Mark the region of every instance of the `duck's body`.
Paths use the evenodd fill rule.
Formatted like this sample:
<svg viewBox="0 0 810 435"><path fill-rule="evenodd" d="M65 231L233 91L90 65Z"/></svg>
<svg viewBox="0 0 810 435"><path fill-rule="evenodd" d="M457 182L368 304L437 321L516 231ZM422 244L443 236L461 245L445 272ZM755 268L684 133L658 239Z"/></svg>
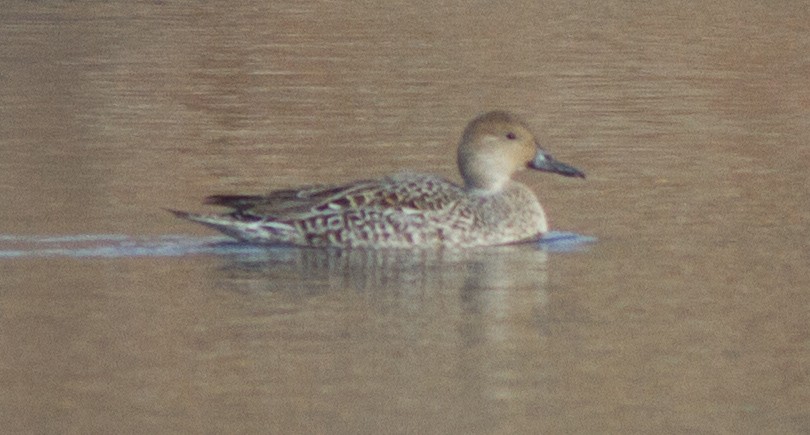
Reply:
<svg viewBox="0 0 810 435"><path fill-rule="evenodd" d="M209 226L237 239L254 243L281 244L317 247L361 247L384 248L433 247L469 247L505 244L537 239L547 231L547 222L540 203L528 187L510 179L516 170L526 167L584 178L580 171L554 160L537 146L526 125L513 115L503 112L491 112L474 119L464 132L458 154L459 167L465 182L463 187L433 175L401 174L374 180L359 181L339 186L312 186L299 189L277 191L261 196L240 196L218 195L207 198L206 203L230 207L234 211L223 215L205 215L174 211L177 216Z"/></svg>
<svg viewBox="0 0 810 435"><path fill-rule="evenodd" d="M401 174L380 179L361 181L342 186L321 186L274 192L266 196L209 196L207 203L232 207L235 211L226 215L199 215L181 212L177 215L212 227L232 237L249 242L289 244L302 246L369 247L401 248L419 246L455 246L462 247L503 244L538 238L547 230L546 219L537 198L526 186L514 182L497 193L465 191L462 187L436 176L417 174Z"/></svg>

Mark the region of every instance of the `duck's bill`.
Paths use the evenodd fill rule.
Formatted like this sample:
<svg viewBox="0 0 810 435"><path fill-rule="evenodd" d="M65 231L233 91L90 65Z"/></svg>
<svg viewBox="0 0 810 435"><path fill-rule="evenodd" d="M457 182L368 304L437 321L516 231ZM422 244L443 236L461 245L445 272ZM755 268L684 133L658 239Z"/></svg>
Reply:
<svg viewBox="0 0 810 435"><path fill-rule="evenodd" d="M569 177L574 177L585 178L585 174L581 171L574 167L557 160L545 152L539 151L531 162L530 161L528 167L538 170L546 172L554 173Z"/></svg>

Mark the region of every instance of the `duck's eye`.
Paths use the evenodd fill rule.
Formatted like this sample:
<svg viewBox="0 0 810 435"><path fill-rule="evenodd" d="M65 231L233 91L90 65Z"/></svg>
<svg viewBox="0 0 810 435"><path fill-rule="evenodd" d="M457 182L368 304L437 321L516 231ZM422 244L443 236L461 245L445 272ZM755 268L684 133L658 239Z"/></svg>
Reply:
<svg viewBox="0 0 810 435"><path fill-rule="evenodd" d="M515 133L511 132L510 132L506 134L506 138L510 140L515 140L517 137Z"/></svg>

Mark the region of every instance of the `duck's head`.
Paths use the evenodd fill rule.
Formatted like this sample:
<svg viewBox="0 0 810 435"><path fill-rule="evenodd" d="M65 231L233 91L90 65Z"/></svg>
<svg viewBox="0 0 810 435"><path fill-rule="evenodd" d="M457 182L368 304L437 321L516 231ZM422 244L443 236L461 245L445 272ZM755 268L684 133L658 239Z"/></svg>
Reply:
<svg viewBox="0 0 810 435"><path fill-rule="evenodd" d="M525 122L511 113L500 111L493 111L481 115L471 121L464 130L458 149L458 165L467 189L473 189L489 191L498 191L509 181L514 173L525 168L555 173L566 176L584 178L585 174L577 169L556 160L541 148Z"/></svg>

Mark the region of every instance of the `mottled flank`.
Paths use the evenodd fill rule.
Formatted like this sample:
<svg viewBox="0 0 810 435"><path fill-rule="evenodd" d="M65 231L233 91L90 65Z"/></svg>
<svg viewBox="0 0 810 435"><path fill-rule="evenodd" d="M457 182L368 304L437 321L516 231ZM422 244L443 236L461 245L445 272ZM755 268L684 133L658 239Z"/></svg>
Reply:
<svg viewBox="0 0 810 435"><path fill-rule="evenodd" d="M312 186L296 189L275 191L265 195L219 195L208 197L205 203L232 208L232 212L222 215L207 215L173 211L177 216L209 226L237 239L254 243L283 244L317 247L362 247L385 248L428 247L468 247L505 244L538 239L547 229L546 218L537 197L525 186L510 179L516 171L527 168L584 178L584 173L554 159L539 147L525 123L515 116L505 112L489 112L471 121L465 130L458 148L458 165L465 183L463 187L436 176L419 174L401 174L374 180L365 180L339 186Z"/></svg>

